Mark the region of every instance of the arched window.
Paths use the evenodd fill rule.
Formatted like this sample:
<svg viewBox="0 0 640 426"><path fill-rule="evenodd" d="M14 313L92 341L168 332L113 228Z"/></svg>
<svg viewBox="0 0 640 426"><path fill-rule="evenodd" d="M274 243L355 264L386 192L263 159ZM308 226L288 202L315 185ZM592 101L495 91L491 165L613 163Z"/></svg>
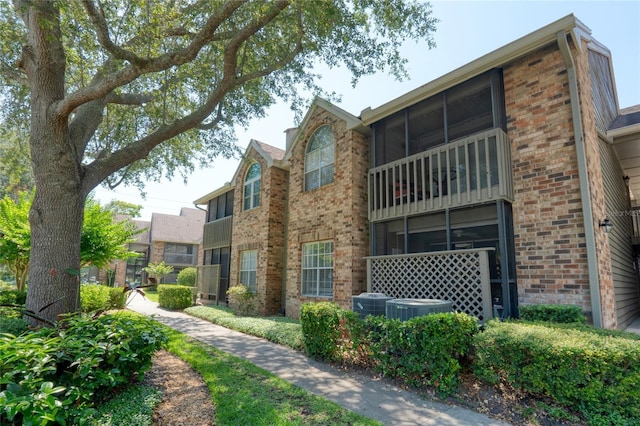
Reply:
<svg viewBox="0 0 640 426"><path fill-rule="evenodd" d="M324 125L317 129L311 137L307 147L305 159L305 191L313 190L334 181L334 163L335 159L334 150L334 136L330 126Z"/></svg>
<svg viewBox="0 0 640 426"><path fill-rule="evenodd" d="M250 167L246 175L244 187L244 194L243 201L244 199L243 210L248 210L259 206L260 204L261 166L257 163L253 163Z"/></svg>

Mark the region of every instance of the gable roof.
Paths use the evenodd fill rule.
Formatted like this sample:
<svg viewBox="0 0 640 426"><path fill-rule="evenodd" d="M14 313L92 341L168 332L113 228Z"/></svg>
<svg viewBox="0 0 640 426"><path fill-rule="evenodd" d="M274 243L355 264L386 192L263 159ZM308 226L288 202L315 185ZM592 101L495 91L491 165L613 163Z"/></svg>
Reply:
<svg viewBox="0 0 640 426"><path fill-rule="evenodd" d="M640 105L636 105L631 107L625 108L619 111L619 113L615 120L611 124L607 132L607 135L612 136L619 136L628 133L640 132Z"/></svg>
<svg viewBox="0 0 640 426"><path fill-rule="evenodd" d="M377 121L427 98L470 79L491 69L501 67L519 58L550 44L557 43L558 33L570 34L573 40L588 39L591 43L591 30L578 20L574 15L570 14L552 23L514 41L442 76L378 107L374 108L368 107L361 112L362 123L368 126ZM577 48L582 49L581 43L576 43Z"/></svg>
<svg viewBox="0 0 640 426"><path fill-rule="evenodd" d="M300 125L299 124L298 129L304 129L308 124L316 109L321 108L341 119L345 121L347 130L354 130L364 134L369 134L370 130L368 127L364 126L361 120L357 117L341 108L322 98L316 96ZM299 141L303 132L297 131L293 136L290 144L288 144L284 159L288 161L291 157L293 149Z"/></svg>
<svg viewBox="0 0 640 426"><path fill-rule="evenodd" d="M153 213L151 220L151 233L150 237L151 241L159 241L192 244L199 244L202 240L203 230L206 214L203 210L191 208L182 208L179 215Z"/></svg>
<svg viewBox="0 0 640 426"><path fill-rule="evenodd" d="M233 190L236 184L238 175L243 164L246 160L249 152L251 149L255 150L258 154L265 159L268 167L272 167L274 166L286 170L288 167L287 163L284 161L285 151L281 149L263 142L253 139L252 139L247 147L243 156L235 172L231 181L226 183L221 187L193 201L194 205L199 205L206 204L210 200L231 190Z"/></svg>

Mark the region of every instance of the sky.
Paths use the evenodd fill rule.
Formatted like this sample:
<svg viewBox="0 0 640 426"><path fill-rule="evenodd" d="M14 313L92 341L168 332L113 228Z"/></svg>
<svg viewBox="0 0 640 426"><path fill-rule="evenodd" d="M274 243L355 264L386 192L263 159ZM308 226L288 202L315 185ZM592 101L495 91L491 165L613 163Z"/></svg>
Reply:
<svg viewBox="0 0 640 426"><path fill-rule="evenodd" d="M407 68L410 80L398 81L382 72L361 79L356 87L352 88L349 73L339 69L321 69L322 79L320 83L325 90L340 93L342 100L336 105L356 116L368 107L375 108L435 79L569 14L573 14L590 29L593 37L611 51L615 80L619 102L621 108L640 104L640 0L616 1L431 1L434 16L440 20L434 38L437 46L429 51L425 42L408 41L401 51L408 60ZM115 199L143 206L141 220L150 220L152 212L178 215L182 207L192 207L195 200L219 188L232 179L241 160L218 158L208 168L196 170L186 182L178 175L172 180L147 183L145 199L134 187L119 187L114 190L99 188L95 190L95 197L103 204ZM244 151L252 138L285 149L285 129L295 127L294 115L287 104L279 103L269 109L265 118L253 121L248 128L237 128L237 145Z"/></svg>

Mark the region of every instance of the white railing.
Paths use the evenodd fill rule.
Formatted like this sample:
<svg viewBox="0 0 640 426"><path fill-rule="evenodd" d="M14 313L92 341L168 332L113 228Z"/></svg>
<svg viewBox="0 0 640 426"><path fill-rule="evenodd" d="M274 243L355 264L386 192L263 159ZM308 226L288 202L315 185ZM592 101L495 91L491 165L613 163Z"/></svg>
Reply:
<svg viewBox="0 0 640 426"><path fill-rule="evenodd" d="M369 193L369 221L377 221L400 217L407 215L435 211L501 199L513 201L513 191L510 148L507 135L500 129L492 129L380 166L370 169L368 177Z"/></svg>
<svg viewBox="0 0 640 426"><path fill-rule="evenodd" d="M484 322L493 316L488 253L492 248L476 249L368 257L367 262L367 292L382 293L392 298L431 299L438 299L452 302L454 311L469 313Z"/></svg>

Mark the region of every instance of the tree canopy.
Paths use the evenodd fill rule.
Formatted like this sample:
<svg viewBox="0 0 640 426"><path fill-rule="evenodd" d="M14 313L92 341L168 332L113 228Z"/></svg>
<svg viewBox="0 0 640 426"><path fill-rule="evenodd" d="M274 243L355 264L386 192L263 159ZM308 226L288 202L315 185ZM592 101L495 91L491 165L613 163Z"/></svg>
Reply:
<svg viewBox="0 0 640 426"><path fill-rule="evenodd" d="M294 106L302 106L314 95L330 95L318 86L314 66L320 63L349 70L354 85L360 77L383 70L397 77L405 76L405 61L400 54L400 46L408 39L425 41L431 47L435 22L428 3L411 0L68 0L0 0L0 121L28 129L31 163L36 191L30 214L32 244L27 308L34 310L47 305L44 315L49 318L78 308L79 292L77 278L64 271L79 269L82 213L86 196L100 183L112 188L122 183L142 187L145 180L188 173L198 164L207 163L215 156L229 156L236 152L234 127L248 124L254 117L263 117L267 108L279 100L289 101ZM52 293L61 291L65 297L63 303Z"/></svg>

